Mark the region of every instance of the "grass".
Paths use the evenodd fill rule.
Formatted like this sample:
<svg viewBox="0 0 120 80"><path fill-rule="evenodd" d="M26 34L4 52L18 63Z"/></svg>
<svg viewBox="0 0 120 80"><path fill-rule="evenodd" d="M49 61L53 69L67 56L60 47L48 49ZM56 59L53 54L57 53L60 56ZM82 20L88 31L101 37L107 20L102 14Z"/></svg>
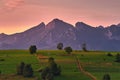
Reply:
<svg viewBox="0 0 120 80"><path fill-rule="evenodd" d="M77 53L76 53L80 60L85 70L91 73L95 76L96 76L98 80L102 80L103 75L107 73L110 74L111 78L111 80L116 80L120 79L120 66L119 68L120 64L120 63L113 62L115 61L115 55L119 52L112 52L110 53L114 56L109 57L111 56L107 56L107 53L109 52L79 52ZM81 56L81 54L84 54L84 56Z"/></svg>
<svg viewBox="0 0 120 80"><path fill-rule="evenodd" d="M37 52L39 53L37 54L42 54L42 55L51 57L55 58L56 63L60 65L62 70L62 75L54 78L56 79L54 80L79 80L77 79L84 80L90 80L89 77L88 77L80 72L77 67L77 65L74 57L72 56L66 55L67 53L63 51L54 50L54 51L49 50L45 51L46 50L41 50ZM43 64L40 66L44 66L43 67L47 65L47 60L42 60L41 58L40 62Z"/></svg>
<svg viewBox="0 0 120 80"><path fill-rule="evenodd" d="M113 62L115 61L115 55L119 52L112 52L110 53L114 56L111 57L107 56L107 53L109 52L99 51L92 51L88 52L76 51L72 52L73 55L67 55L67 53L63 51L55 50L40 50L36 53L46 56L55 58L56 63L60 65L62 69L62 75L54 78L56 79L54 80L90 80L90 78L78 70L77 65L73 56L74 55L75 55L79 58L80 62L84 69L94 75L98 80L102 80L103 75L107 73L109 73L111 77L111 80L116 80L120 79L120 63ZM40 63L38 60L36 57L37 56L30 55L28 51L26 50L0 50L0 59L5 59L5 61L0 61L0 70L1 70L3 75L15 74L16 72L16 66L22 61L26 62L24 63L32 64L32 66L35 72L35 76L39 76L41 75L37 72L35 71L38 69L47 66L48 59L40 59ZM20 78L20 80L21 80L28 80L21 77ZM12 79L12 80L16 80L17 77L14 78L16 79ZM40 78L39 80L41 80Z"/></svg>
<svg viewBox="0 0 120 80"><path fill-rule="evenodd" d="M27 64L32 64L32 66L35 70L36 69L39 67L38 61L35 56L29 54L29 52L25 50L4 50L0 51L0 59L4 59L6 61L0 61L0 69L3 75L4 74L11 74L16 73L16 67L19 63L23 61L24 62Z"/></svg>

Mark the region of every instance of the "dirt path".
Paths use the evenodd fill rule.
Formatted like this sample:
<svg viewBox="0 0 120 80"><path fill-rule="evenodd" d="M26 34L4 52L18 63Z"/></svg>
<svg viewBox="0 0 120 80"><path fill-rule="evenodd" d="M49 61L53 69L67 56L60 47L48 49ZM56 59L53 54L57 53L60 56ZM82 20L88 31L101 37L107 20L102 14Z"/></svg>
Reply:
<svg viewBox="0 0 120 80"><path fill-rule="evenodd" d="M84 70L81 64L80 63L80 59L79 61L78 57L74 56L76 61L76 63L78 67L78 68L82 73L91 78L91 80L97 80L95 76L94 76L90 73ZM37 54L36 56L40 63L41 58L42 59L48 59L48 57L46 56L40 55L42 54Z"/></svg>
<svg viewBox="0 0 120 80"><path fill-rule="evenodd" d="M46 56L41 55L43 54L36 54L37 59L40 59L38 60L43 59L48 59L48 57Z"/></svg>
<svg viewBox="0 0 120 80"><path fill-rule="evenodd" d="M41 61L43 61L49 58L47 57L49 56L45 56L39 53L40 54L35 54L35 55L38 60L40 65L43 66L44 64L45 63Z"/></svg>
<svg viewBox="0 0 120 80"><path fill-rule="evenodd" d="M84 70L80 63L79 59L77 58L79 57L74 56L76 60L76 64L77 64L79 70L84 74L89 77L93 80L97 80L95 76L94 76L90 73Z"/></svg>

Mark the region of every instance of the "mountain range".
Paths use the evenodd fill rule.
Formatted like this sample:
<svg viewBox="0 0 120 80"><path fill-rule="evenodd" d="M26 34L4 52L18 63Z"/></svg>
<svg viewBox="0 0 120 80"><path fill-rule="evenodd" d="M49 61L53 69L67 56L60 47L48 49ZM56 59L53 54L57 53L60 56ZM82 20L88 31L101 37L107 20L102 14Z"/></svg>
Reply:
<svg viewBox="0 0 120 80"><path fill-rule="evenodd" d="M16 33L11 35L9 35L2 33L0 35L0 49L28 49L30 45L36 45L38 49L56 49L57 44L61 42L62 43L64 44L64 48L66 46L70 46L74 49L79 50L81 50L81 45L84 43L86 43L86 46L88 50L94 50L111 51L120 51L120 24L116 25L112 25L107 27L100 26L96 27L93 27L89 25L82 22L77 22L74 26L61 20L57 19L53 19L52 21L45 25L43 22L36 26L32 27L32 28L20 33Z"/></svg>

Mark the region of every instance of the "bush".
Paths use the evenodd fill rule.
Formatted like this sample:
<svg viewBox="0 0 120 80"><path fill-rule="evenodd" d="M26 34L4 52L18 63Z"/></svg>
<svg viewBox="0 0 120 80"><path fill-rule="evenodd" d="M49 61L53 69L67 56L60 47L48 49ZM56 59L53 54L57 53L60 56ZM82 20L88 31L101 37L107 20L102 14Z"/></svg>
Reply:
<svg viewBox="0 0 120 80"><path fill-rule="evenodd" d="M58 67L54 60L54 58L50 57L48 61L48 68L50 69L50 73L51 71L53 75L56 76L57 76L61 74L61 70L60 66Z"/></svg>
<svg viewBox="0 0 120 80"><path fill-rule="evenodd" d="M110 80L110 75L108 74L106 74L103 76L103 80Z"/></svg>
<svg viewBox="0 0 120 80"><path fill-rule="evenodd" d="M117 53L115 62L120 62L120 54L118 53Z"/></svg>
<svg viewBox="0 0 120 80"><path fill-rule="evenodd" d="M63 48L63 43L58 43L57 45L57 49L62 50Z"/></svg>
<svg viewBox="0 0 120 80"><path fill-rule="evenodd" d="M0 61L5 61L5 59L0 59Z"/></svg>
<svg viewBox="0 0 120 80"><path fill-rule="evenodd" d="M26 64L23 70L23 76L26 77L32 77L33 75L33 68L32 70L31 64Z"/></svg>
<svg viewBox="0 0 120 80"><path fill-rule="evenodd" d="M42 70L41 75L42 80L46 80L47 73L48 75L50 73L50 69L47 67L46 67Z"/></svg>
<svg viewBox="0 0 120 80"><path fill-rule="evenodd" d="M17 66L17 75L23 75L23 71L25 64L26 63L22 62Z"/></svg>
<svg viewBox="0 0 120 80"><path fill-rule="evenodd" d="M51 73L49 73L47 74L45 79L48 80L54 80L54 75Z"/></svg>
<svg viewBox="0 0 120 80"><path fill-rule="evenodd" d="M54 60L54 58L50 57L48 60L48 66L43 69L41 73L41 76L42 80L53 80L54 79L54 75L55 76L61 75L61 69L59 65L58 67Z"/></svg>
<svg viewBox="0 0 120 80"><path fill-rule="evenodd" d="M31 45L29 48L30 54L32 54L36 53L37 49L36 45Z"/></svg>
<svg viewBox="0 0 120 80"><path fill-rule="evenodd" d="M73 51L71 47L65 47L65 49L64 50L69 54Z"/></svg>
<svg viewBox="0 0 120 80"><path fill-rule="evenodd" d="M111 56L109 57L114 56L110 53L108 53L107 56Z"/></svg>
<svg viewBox="0 0 120 80"><path fill-rule="evenodd" d="M82 46L82 50L86 52L88 51L86 47L86 43L83 43Z"/></svg>

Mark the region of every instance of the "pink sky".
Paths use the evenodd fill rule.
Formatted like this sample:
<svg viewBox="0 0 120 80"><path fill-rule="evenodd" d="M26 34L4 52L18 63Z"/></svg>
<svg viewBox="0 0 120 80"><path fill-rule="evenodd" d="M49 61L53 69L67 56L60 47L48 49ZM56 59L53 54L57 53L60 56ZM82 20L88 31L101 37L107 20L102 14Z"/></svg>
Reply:
<svg viewBox="0 0 120 80"><path fill-rule="evenodd" d="M120 9L119 11L120 5L120 0L0 0L0 33L5 33L10 34L18 32L21 32L34 26L42 22L45 22L46 24L52 20L52 19L57 18L61 19L74 25L76 22L81 21L79 22L84 22L95 27L100 25L107 26L112 24L116 24L120 23Z"/></svg>

